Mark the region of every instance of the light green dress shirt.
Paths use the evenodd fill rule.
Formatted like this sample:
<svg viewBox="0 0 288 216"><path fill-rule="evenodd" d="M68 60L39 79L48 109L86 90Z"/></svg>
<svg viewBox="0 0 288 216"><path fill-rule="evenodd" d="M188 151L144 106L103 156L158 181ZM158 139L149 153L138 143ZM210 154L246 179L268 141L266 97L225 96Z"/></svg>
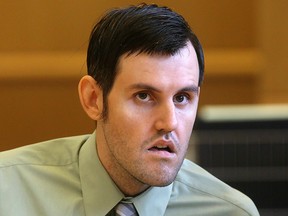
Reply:
<svg viewBox="0 0 288 216"><path fill-rule="evenodd" d="M59 139L40 143L0 153L0 216L105 216L124 196L111 179L101 164L98 158L95 143L96 137L94 132L93 134ZM222 182L192 162L185 160L180 171L172 184L166 187L152 187L137 197L131 198L140 216L203 216L207 215L220 216L230 215L237 216L259 215L254 203L246 196Z"/></svg>

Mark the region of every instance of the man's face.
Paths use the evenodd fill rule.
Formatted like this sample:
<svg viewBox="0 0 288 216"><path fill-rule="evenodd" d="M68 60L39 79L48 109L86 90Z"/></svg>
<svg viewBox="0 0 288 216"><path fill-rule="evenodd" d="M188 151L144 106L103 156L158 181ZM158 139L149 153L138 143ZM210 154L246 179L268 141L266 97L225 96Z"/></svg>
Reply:
<svg viewBox="0 0 288 216"><path fill-rule="evenodd" d="M199 75L199 69L196 54L190 42L186 47L180 50L180 52L173 56L167 56L140 54L125 55L120 58L117 77L108 97L108 116L105 121L101 120L97 122L97 148L101 162L117 185L121 187L124 183L120 181L128 181L126 185L143 185L143 188L150 186L165 186L171 183L175 178L180 168L187 150L189 140L195 119L198 103L199 89L198 85Z"/></svg>

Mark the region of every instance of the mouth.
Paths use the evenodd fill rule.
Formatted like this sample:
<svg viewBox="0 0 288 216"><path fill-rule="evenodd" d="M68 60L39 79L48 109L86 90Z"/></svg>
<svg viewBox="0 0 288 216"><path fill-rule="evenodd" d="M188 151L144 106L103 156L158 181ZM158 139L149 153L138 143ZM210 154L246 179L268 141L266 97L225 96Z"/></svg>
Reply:
<svg viewBox="0 0 288 216"><path fill-rule="evenodd" d="M148 149L149 152L155 155L157 155L161 157L171 157L175 155L176 154L175 147L173 143L169 141L169 142L161 140L155 143L149 148Z"/></svg>
<svg viewBox="0 0 288 216"><path fill-rule="evenodd" d="M154 146L151 148L147 150L152 151L162 151L170 153L173 153L171 149L170 150L169 146L164 146L156 145L158 146Z"/></svg>

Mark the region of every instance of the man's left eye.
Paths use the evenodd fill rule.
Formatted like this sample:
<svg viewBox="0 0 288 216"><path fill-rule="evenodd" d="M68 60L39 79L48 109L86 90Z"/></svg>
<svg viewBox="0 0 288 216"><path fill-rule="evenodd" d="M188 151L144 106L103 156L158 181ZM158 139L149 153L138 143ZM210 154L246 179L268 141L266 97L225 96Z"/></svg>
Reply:
<svg viewBox="0 0 288 216"><path fill-rule="evenodd" d="M189 98L185 95L181 94L182 95L176 95L174 98L174 102L178 104L184 104L188 102Z"/></svg>

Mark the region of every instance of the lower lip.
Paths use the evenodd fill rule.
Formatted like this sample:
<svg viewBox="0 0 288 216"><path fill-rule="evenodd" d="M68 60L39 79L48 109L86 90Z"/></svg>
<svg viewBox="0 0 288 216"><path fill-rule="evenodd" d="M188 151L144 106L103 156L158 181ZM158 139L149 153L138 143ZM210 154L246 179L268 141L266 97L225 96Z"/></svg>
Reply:
<svg viewBox="0 0 288 216"><path fill-rule="evenodd" d="M166 158L171 158L175 156L175 153L173 153L163 150L159 150L151 149L153 150L148 150L149 153L159 157Z"/></svg>

